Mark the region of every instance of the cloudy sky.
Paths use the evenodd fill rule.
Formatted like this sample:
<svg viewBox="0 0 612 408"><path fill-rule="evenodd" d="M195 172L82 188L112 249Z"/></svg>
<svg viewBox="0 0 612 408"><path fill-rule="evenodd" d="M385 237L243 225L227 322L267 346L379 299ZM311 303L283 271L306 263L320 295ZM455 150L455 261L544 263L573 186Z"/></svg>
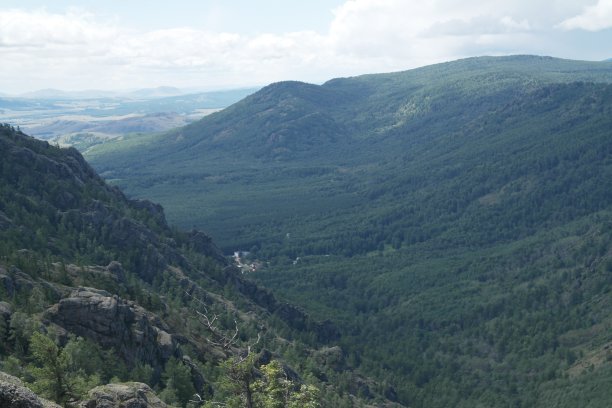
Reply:
<svg viewBox="0 0 612 408"><path fill-rule="evenodd" d="M612 0L286 0L53 0L1 0L0 5L0 93L17 93L46 88L70 90L97 89L131 89L166 85L186 88L215 89L267 84L278 80L293 79L318 83L334 77L401 70L464 57L483 55L536 54L575 59L598 60L612 58Z"/></svg>

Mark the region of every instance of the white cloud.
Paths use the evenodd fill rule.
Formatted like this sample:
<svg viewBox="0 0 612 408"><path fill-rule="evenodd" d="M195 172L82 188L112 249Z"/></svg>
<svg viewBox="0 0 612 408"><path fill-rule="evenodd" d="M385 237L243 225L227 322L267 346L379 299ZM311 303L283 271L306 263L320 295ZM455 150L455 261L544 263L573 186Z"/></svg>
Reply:
<svg viewBox="0 0 612 408"><path fill-rule="evenodd" d="M350 0L334 10L334 17L327 32L304 31L281 34L266 33L254 35L211 31L190 27L179 27L146 31L118 25L116 21L79 11L52 13L46 11L0 10L0 52L4 58L0 70L0 92L14 92L49 87L68 89L99 88L129 88L164 85L211 87L222 87L262 84L285 79L320 81L334 77L404 69L467 56L488 54L533 53L584 58L583 50L569 48L571 41L558 41L555 27L574 28L600 29L610 25L611 1L541 0L488 0L447 0L425 1L387 0Z"/></svg>
<svg viewBox="0 0 612 408"><path fill-rule="evenodd" d="M580 29L590 31L597 31L612 28L612 0L599 0L596 4L586 7L581 14L574 16L563 21L559 26L565 30Z"/></svg>
<svg viewBox="0 0 612 408"><path fill-rule="evenodd" d="M360 57L364 62L373 59L384 59L389 65L388 69L399 69L441 61L464 56L513 52L524 52L525 37L534 36L540 26L551 24L541 16L550 16L551 12L541 13L542 5L535 1L520 0L513 2L494 0L483 2L479 0L447 1L353 0L347 2L335 11L336 17L330 28L330 39L338 54L346 54ZM510 47L514 35L517 47Z"/></svg>
<svg viewBox="0 0 612 408"><path fill-rule="evenodd" d="M63 15L55 14L50 14L42 10L27 12L19 10L0 11L0 44L5 47L37 47L79 45L104 42L116 35L117 31L114 27L96 23L93 15L71 11Z"/></svg>

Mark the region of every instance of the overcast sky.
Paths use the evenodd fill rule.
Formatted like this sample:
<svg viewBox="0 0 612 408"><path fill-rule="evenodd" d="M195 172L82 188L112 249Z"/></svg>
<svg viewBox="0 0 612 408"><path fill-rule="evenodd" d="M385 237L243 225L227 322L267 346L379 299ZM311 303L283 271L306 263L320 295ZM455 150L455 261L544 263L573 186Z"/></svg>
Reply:
<svg viewBox="0 0 612 408"><path fill-rule="evenodd" d="M232 88L292 79L319 83L334 77L401 70L471 56L487 55L536 54L575 59L598 60L612 58L612 0L311 0L307 1L279 0L80 0L1 0L0 8L0 93L17 93L46 88L70 90L97 89L129 89L162 86L209 89Z"/></svg>

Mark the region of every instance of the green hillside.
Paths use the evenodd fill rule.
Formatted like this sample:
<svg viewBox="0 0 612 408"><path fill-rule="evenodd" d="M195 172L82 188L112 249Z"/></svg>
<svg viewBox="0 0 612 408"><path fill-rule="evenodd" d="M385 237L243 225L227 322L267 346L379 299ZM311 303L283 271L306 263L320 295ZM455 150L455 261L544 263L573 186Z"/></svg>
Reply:
<svg viewBox="0 0 612 408"><path fill-rule="evenodd" d="M172 223L187 227L205 228L227 252L276 241L285 246L283 239L289 232L300 249L313 242L331 247L314 252L335 254L333 241L344 228L355 239L354 215L359 214L360 234L370 234L372 224L401 212L401 204L431 193L439 196L437 201L454 199L454 206L466 206L477 198L501 189L512 180L538 171L545 161L557 160L588 140L573 140L572 132L582 132L585 125L605 128L606 112L597 112L600 121L590 119L589 105L607 97L607 88L592 84L612 82L612 64L588 63L527 56L469 59L398 73L332 80L322 86L290 82L273 84L222 111L175 132L102 146L87 153L87 158L103 175L133 196L150 198L163 204ZM454 196L458 181L480 184L483 176L492 176L468 197ZM385 238L378 237L357 252L368 252L390 236L385 231ZM441 181L451 189L437 188ZM346 246L342 237L337 245ZM523 159L531 168L523 168Z"/></svg>
<svg viewBox="0 0 612 408"><path fill-rule="evenodd" d="M355 365L342 360L342 351L337 347L338 329L328 320L317 320L290 303L279 301L272 293L243 278L239 270L228 262L209 237L196 229L188 232L169 227L161 207L148 201L127 199L120 190L105 183L74 148L62 149L23 134L9 125L0 125L0 358L0 406L29 406L14 401L16 380L6 376L3 371L19 378L39 395L65 406L137 406L118 403L119 394L138 395L155 392L171 407L219 406L242 407L249 397L252 408L283 404L329 407L391 403L382 395L387 388L355 371ZM327 366L327 360L339 354L338 366ZM378 387L364 395L359 393L369 385Z"/></svg>
<svg viewBox="0 0 612 408"><path fill-rule="evenodd" d="M163 203L173 224L205 228L226 252L242 248L269 265L251 275L268 287L301 305L319 318L331 318L341 330L340 344L348 360L391 388L401 404L418 407L478 406L605 407L612 403L605 384L612 380L612 63L582 62L530 56L472 58L404 72L332 80L320 86L291 82L273 84L230 107L182 129L121 144L104 145L86 156L103 175L135 197L148 197Z"/></svg>

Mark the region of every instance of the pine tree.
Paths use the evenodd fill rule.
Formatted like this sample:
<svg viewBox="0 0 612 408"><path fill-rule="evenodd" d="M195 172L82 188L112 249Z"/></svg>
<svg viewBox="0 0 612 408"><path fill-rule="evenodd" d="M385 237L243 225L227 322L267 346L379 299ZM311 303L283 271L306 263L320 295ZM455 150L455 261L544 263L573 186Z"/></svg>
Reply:
<svg viewBox="0 0 612 408"><path fill-rule="evenodd" d="M66 374L68 366L68 359L60 351L56 344L50 339L44 335L37 332L30 339L30 351L37 365L30 365L29 370L35 379L32 385L32 389L36 392L57 402L62 403L66 402L72 394L70 387L66 378Z"/></svg>
<svg viewBox="0 0 612 408"><path fill-rule="evenodd" d="M34 362L28 366L28 370L34 379L34 383L30 384L32 390L61 404L65 404L80 399L87 391L100 383L100 378L97 373L90 375L84 372L82 368L74 364L72 357L75 353L75 349L80 347L79 343L71 340L67 346L68 350L59 348L52 339L36 331L30 338L30 349Z"/></svg>
<svg viewBox="0 0 612 408"><path fill-rule="evenodd" d="M180 361L174 358L170 358L166 364L165 369L163 374L163 378L166 384L166 388L162 394L164 395L169 403L177 403L184 408L186 405L196 392L194 385L193 387L190 368L181 363ZM176 401L170 401L170 399L176 399Z"/></svg>

